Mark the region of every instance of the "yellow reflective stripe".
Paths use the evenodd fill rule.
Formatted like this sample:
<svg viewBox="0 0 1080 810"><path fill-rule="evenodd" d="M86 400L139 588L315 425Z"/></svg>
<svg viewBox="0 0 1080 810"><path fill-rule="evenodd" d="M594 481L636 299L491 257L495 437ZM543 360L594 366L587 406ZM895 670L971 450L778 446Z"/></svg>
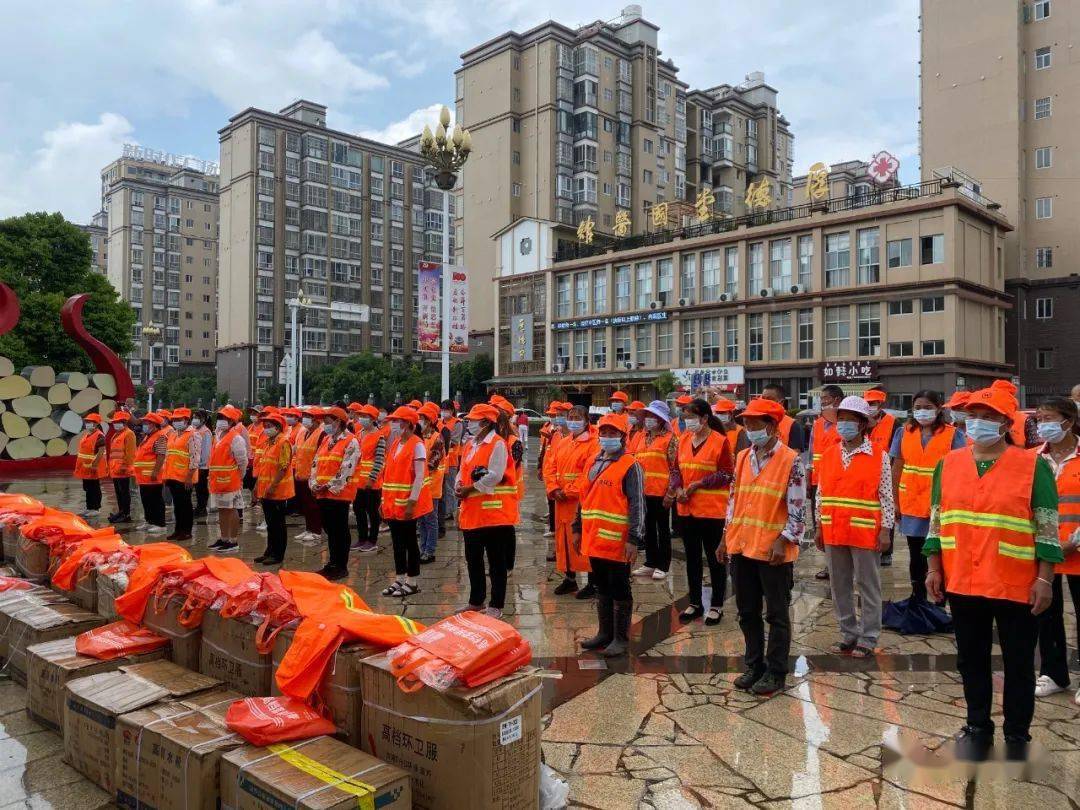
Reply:
<svg viewBox="0 0 1080 810"><path fill-rule="evenodd" d="M944 550L955 550L957 545L955 537L943 536L939 538L940 549Z"/></svg>
<svg viewBox="0 0 1080 810"><path fill-rule="evenodd" d="M729 523L729 525L744 525L757 527L777 531L781 530L785 527L786 523L771 523L757 518L747 517L741 517L735 516Z"/></svg>
<svg viewBox="0 0 1080 810"><path fill-rule="evenodd" d="M382 487L384 490L399 491L408 491L412 488L411 484L403 484L387 482L384 481Z"/></svg>
<svg viewBox="0 0 1080 810"><path fill-rule="evenodd" d="M831 497L822 496L820 500L822 506L836 506L858 508L863 508L873 511L880 511L881 507L879 502L875 501L851 498Z"/></svg>
<svg viewBox="0 0 1080 810"><path fill-rule="evenodd" d="M905 473L909 473L923 475L928 475L932 476L935 468L933 467L923 467L905 463L903 469Z"/></svg>
<svg viewBox="0 0 1080 810"><path fill-rule="evenodd" d="M998 551L999 555L1022 560L1031 561L1035 560L1035 550L1034 546L1021 546L1000 541L998 543Z"/></svg>
<svg viewBox="0 0 1080 810"><path fill-rule="evenodd" d="M1013 516L991 513L980 513L964 510L947 510L941 514L941 525L947 525L960 524L980 527L997 528L1020 532L1034 533L1036 527L1034 521Z"/></svg>
<svg viewBox="0 0 1080 810"><path fill-rule="evenodd" d="M208 468L212 471L231 471L237 469L235 463L234 465L218 466L211 466ZM148 465L153 465L153 462L140 462Z"/></svg>
<svg viewBox="0 0 1080 810"><path fill-rule="evenodd" d="M832 524L832 518L830 515L822 514L820 517L819 522L822 524Z"/></svg>
<svg viewBox="0 0 1080 810"><path fill-rule="evenodd" d="M645 475L646 478L652 478L667 479L669 476L669 474L664 472L646 472Z"/></svg>
<svg viewBox="0 0 1080 810"><path fill-rule="evenodd" d="M596 509L588 510L581 510L582 518L602 519L616 523L629 525L629 521L628 517Z"/></svg>
<svg viewBox="0 0 1080 810"><path fill-rule="evenodd" d="M816 461L821 459L823 454L819 453L813 453L812 456L812 460Z"/></svg>
<svg viewBox="0 0 1080 810"><path fill-rule="evenodd" d="M691 496L699 494L729 496L730 490L726 488L722 489L706 489L702 488L696 490Z"/></svg>
<svg viewBox="0 0 1080 810"><path fill-rule="evenodd" d="M871 519L863 518L852 516L849 521L850 525L860 527L869 528L873 528L877 525L875 520Z"/></svg>
<svg viewBox="0 0 1080 810"><path fill-rule="evenodd" d="M619 540L623 540L623 535L622 533L609 530L602 528L597 529L598 535L606 539Z"/></svg>
<svg viewBox="0 0 1080 810"><path fill-rule="evenodd" d="M761 494L774 495L778 497L785 494L785 490L778 487L773 487L761 484L740 484L737 489L741 493L756 493Z"/></svg>
<svg viewBox="0 0 1080 810"><path fill-rule="evenodd" d="M562 474L564 478L571 480L578 478L580 474L578 473L566 473Z"/></svg>
<svg viewBox="0 0 1080 810"><path fill-rule="evenodd" d="M343 455L318 455L316 458L316 464L320 461L343 461Z"/></svg>
<svg viewBox="0 0 1080 810"><path fill-rule="evenodd" d="M517 488L513 486L498 486L494 488L494 493L502 493L517 494Z"/></svg>
<svg viewBox="0 0 1080 810"><path fill-rule="evenodd" d="M715 464L711 464L699 462L680 461L679 466L685 469L713 471L715 470Z"/></svg>
<svg viewBox="0 0 1080 810"><path fill-rule="evenodd" d="M487 500L481 502L481 509L501 509L503 505L503 500Z"/></svg>

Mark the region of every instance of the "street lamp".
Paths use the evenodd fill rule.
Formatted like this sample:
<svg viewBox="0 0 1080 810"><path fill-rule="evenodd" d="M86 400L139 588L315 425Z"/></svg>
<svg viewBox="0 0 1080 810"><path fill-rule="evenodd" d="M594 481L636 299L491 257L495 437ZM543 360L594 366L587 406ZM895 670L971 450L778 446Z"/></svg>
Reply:
<svg viewBox="0 0 1080 810"><path fill-rule="evenodd" d="M450 111L444 105L441 110L439 123L434 133L426 124L420 140L420 153L426 164L432 169L435 183L443 193L442 262L441 296L442 300L441 357L441 400L450 399L450 332L449 325L450 317L449 196L457 181L457 175L467 160L471 151L471 134L459 125L455 127L452 136L448 137L447 130L450 124Z"/></svg>
<svg viewBox="0 0 1080 810"><path fill-rule="evenodd" d="M286 364L286 402L291 405L303 406L303 361L302 326L298 317L299 310L311 303L300 286L296 297L287 301L291 311L291 333L292 353L285 358Z"/></svg>
<svg viewBox="0 0 1080 810"><path fill-rule="evenodd" d="M162 328L153 323L151 323L142 328L142 336L147 340L149 358L148 363L148 372L149 385L147 386L148 394L148 404L147 408L148 412L153 410L154 373L153 358L153 348L155 343L162 333Z"/></svg>

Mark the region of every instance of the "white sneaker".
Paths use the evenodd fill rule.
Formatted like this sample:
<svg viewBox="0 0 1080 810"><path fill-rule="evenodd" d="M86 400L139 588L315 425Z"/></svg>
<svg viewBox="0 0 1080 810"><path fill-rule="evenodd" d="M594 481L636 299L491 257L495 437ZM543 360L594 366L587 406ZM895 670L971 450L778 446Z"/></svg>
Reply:
<svg viewBox="0 0 1080 810"><path fill-rule="evenodd" d="M1080 690L1079 688L1074 698L1074 702L1078 705L1080 705Z"/></svg>
<svg viewBox="0 0 1080 810"><path fill-rule="evenodd" d="M667 572L657 569L652 574L652 579L655 581L661 581L667 578Z"/></svg>
<svg viewBox="0 0 1080 810"><path fill-rule="evenodd" d="M150 525L146 530L146 534L156 536L163 535L167 533L166 527Z"/></svg>
<svg viewBox="0 0 1080 810"><path fill-rule="evenodd" d="M146 523L147 522L142 522L135 526L134 529L136 531L145 531L150 528L150 524Z"/></svg>
<svg viewBox="0 0 1080 810"><path fill-rule="evenodd" d="M649 577L654 574L655 569L651 567L645 566L641 566L633 571L632 576Z"/></svg>
<svg viewBox="0 0 1080 810"><path fill-rule="evenodd" d="M267 531L267 524L264 522L260 522L256 527L256 531L263 532Z"/></svg>
<svg viewBox="0 0 1080 810"><path fill-rule="evenodd" d="M1035 697L1045 697L1060 692L1064 691L1064 687L1059 686L1050 676L1042 675L1036 680L1035 693Z"/></svg>
<svg viewBox="0 0 1080 810"><path fill-rule="evenodd" d="M554 532L550 530L546 530L543 534L542 536L545 538L549 538L554 537Z"/></svg>

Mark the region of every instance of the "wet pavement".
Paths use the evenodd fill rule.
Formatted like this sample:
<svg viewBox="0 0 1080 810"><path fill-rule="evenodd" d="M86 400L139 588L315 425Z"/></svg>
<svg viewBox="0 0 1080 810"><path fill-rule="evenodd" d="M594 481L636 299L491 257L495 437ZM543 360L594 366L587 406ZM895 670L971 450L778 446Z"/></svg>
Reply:
<svg viewBox="0 0 1080 810"><path fill-rule="evenodd" d="M1037 701L1032 735L1041 753L1041 767L1010 774L986 765L973 778L937 767L914 769L901 752L943 756L965 716L952 636L901 636L885 629L876 656L863 662L827 653L838 636L827 585L812 577L823 565L823 554L805 551L797 564L793 600L793 670L785 691L766 699L735 690L731 683L742 670L742 640L730 596L720 626L680 625L675 616L686 605L684 565L677 559L667 581L634 582L633 658L608 661L579 653L578 643L595 632L594 603L550 593L559 579L545 559L550 541L542 538L547 513L542 491L532 471L518 531L517 564L509 583L505 618L531 642L537 663L554 673L545 683L544 760L569 781L571 806L596 808L799 807L811 808L1080 807L1080 707L1073 703L1073 689ZM88 809L111 806L107 796L63 763L61 739L27 719L23 689L0 677L0 807ZM402 601L378 595L392 576L393 562L387 533L380 536L379 553L351 556L349 583L375 610L399 613L422 622L441 618L464 604L469 588L460 535L451 525L439 545L436 562L422 568L421 592ZM13 483L7 487L75 511L83 508L81 486L60 478ZM884 598L905 598L910 592L905 544L900 542L893 567L882 570ZM315 571L326 562L325 546L304 546L290 539L286 567ZM250 562L264 550L264 537L255 530L256 515L246 516L240 556ZM197 522L191 553L201 556L217 537L214 516ZM1076 674L1076 622L1067 606L1067 637ZM290 538L304 529L297 518L290 518ZM141 532L123 530L130 543L143 542ZM999 661L994 684L999 708L1001 683ZM104 513L112 506L107 489Z"/></svg>

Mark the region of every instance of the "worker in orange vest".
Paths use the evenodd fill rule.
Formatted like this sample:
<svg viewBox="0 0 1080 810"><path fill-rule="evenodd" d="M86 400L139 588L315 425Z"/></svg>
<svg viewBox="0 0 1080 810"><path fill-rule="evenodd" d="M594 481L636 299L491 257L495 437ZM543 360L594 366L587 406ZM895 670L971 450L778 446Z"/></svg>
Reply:
<svg viewBox="0 0 1080 810"><path fill-rule="evenodd" d="M966 435L966 405L970 398L970 392L966 391L956 390L952 395L949 400L945 403L944 407L947 412L947 419L958 431L964 435L967 444L969 447L972 443Z"/></svg>
<svg viewBox="0 0 1080 810"><path fill-rule="evenodd" d="M1055 473L1059 500L1058 537L1064 560L1055 567L1051 595L1051 604L1040 622L1039 637L1040 677L1036 680L1035 697L1045 697L1070 687L1068 644L1066 638L1063 584L1067 581L1075 616L1080 618L1080 491L1080 431L1076 401L1070 398L1057 396L1042 400L1036 411L1037 435L1043 443L1035 451ZM1080 624L1077 624L1077 642L1080 647ZM1080 689L1076 699L1080 703Z"/></svg>
<svg viewBox="0 0 1080 810"><path fill-rule="evenodd" d="M107 439L109 475L112 481L117 501L117 511L109 516L109 523L123 523L130 522L131 497L130 488L131 478L134 474L134 460L136 448L136 440L134 432L129 428L130 414L122 410L116 410L110 417L110 432Z"/></svg>
<svg viewBox="0 0 1080 810"><path fill-rule="evenodd" d="M511 461L514 466L518 505L523 500L525 492L525 446L519 437L512 422L516 411L512 403L503 397L496 395L490 398L489 403L495 406L500 412L499 419L496 426L496 432L506 441ZM508 572L512 572L515 567L517 538L515 525L511 533L510 544L506 557L506 564Z"/></svg>
<svg viewBox="0 0 1080 810"><path fill-rule="evenodd" d="M261 416L265 445L255 472L256 480L253 496L262 506L267 526L267 545L263 554L255 558L254 562L266 565L280 565L283 561L287 545L286 523L286 502L296 494L292 467L293 449L288 437L286 420L279 413Z"/></svg>
<svg viewBox="0 0 1080 810"><path fill-rule="evenodd" d="M555 501L555 532L556 570L563 574L563 581L552 590L555 595L577 594L577 598L586 599L595 595L595 587L589 577L584 588L578 589L577 572L590 572L589 560L574 544L575 537L573 527L576 518L583 478L598 450L597 435L588 423L586 406L574 405L567 412L567 432L554 448L551 464L553 474L550 479L545 475L545 482L549 495Z"/></svg>
<svg viewBox="0 0 1080 810"><path fill-rule="evenodd" d="M627 410L630 402L628 394L622 390L617 390L609 397L609 404L610 412L617 414L622 413Z"/></svg>
<svg viewBox="0 0 1080 810"><path fill-rule="evenodd" d="M895 518L892 475L889 455L870 441L870 406L863 397L848 396L838 405L836 429L842 441L824 452L818 466L817 510L819 531L816 540L817 547L825 552L830 574L833 605L838 618L841 640L832 646L831 651L861 659L872 657L880 633L881 617L880 552L887 546ZM856 589L861 607L861 621L856 615Z"/></svg>
<svg viewBox="0 0 1080 810"><path fill-rule="evenodd" d="M100 512L102 497L101 480L108 476L108 465L106 441L101 427L102 421L98 414L92 413L83 418L83 433L79 441L74 476L81 480L84 492L86 508L81 514L85 517L97 516Z"/></svg>
<svg viewBox="0 0 1080 810"><path fill-rule="evenodd" d="M202 409L192 411L191 425L196 435L198 451L198 475L195 487L195 508L193 514L195 518L206 517L209 503L209 458L213 443L213 432L208 425L209 415L207 411Z"/></svg>
<svg viewBox="0 0 1080 810"><path fill-rule="evenodd" d="M817 476L816 468L824 452L830 447L840 442L840 437L835 429L837 418L837 409L845 395L839 385L830 384L822 387L820 397L820 413L813 423L810 440L810 458L808 498L813 503L816 498ZM815 573L815 579L828 581L829 573L827 565Z"/></svg>
<svg viewBox="0 0 1080 810"><path fill-rule="evenodd" d="M605 414L598 422L598 440L600 451L590 463L583 477L578 517L575 529L582 553L588 557L597 594L598 631L593 637L581 643L584 650L597 650L603 657L614 657L626 654L629 648L629 630L632 614L631 567L644 541L645 511L643 470L626 448L629 426L625 412Z"/></svg>
<svg viewBox="0 0 1080 810"><path fill-rule="evenodd" d="M537 481L544 482L554 474L550 467L550 461L553 457L553 451L555 444L560 436L566 434L565 425L566 421L562 403L553 399L545 412L545 416L549 421L541 428L540 435L541 441L537 464ZM547 530L542 534L545 538L554 536L554 502L548 494L547 500L548 512L548 521ZM555 561L555 556L553 551L546 557L549 562ZM545 487L546 492L550 492L549 488Z"/></svg>
<svg viewBox="0 0 1080 810"><path fill-rule="evenodd" d="M348 576L348 558L351 542L349 523L349 510L354 500L357 486L354 473L360 460L360 448L358 440L348 429L348 414L342 407L331 407L323 411L322 426L323 437L315 454L308 481L311 494L317 499L323 526L327 534L328 562L318 573L330 580L339 580Z"/></svg>
<svg viewBox="0 0 1080 810"><path fill-rule="evenodd" d="M636 577L647 577L657 581L664 581L670 568L671 558L670 512L674 497L674 483L677 472L678 439L670 429L671 419L667 403L655 399L643 411L643 435L639 443L640 447L634 454L643 471L645 514L644 542L645 556L644 564L631 573Z"/></svg>
<svg viewBox="0 0 1080 810"><path fill-rule="evenodd" d="M769 383L763 387L761 397L776 402L785 408L785 413L778 427L779 438L783 443L800 453L804 452L806 447L805 433L801 425L786 413L787 403L787 391L780 383Z"/></svg>
<svg viewBox="0 0 1080 810"><path fill-rule="evenodd" d="M473 406L467 415L469 437L462 450L460 467L455 487L460 502L459 525L462 530L470 585L468 610L483 611L490 616L501 619L505 602L507 574L507 557L514 539L514 527L520 518L515 477L516 473L505 438L498 435L496 427L500 417L499 411L494 405L480 403ZM486 610L487 593L484 556L491 581L491 595Z"/></svg>
<svg viewBox="0 0 1080 810"><path fill-rule="evenodd" d="M455 490L455 483L460 462L464 428L462 420L457 416L456 403L448 398L440 404L440 430L446 430L448 437L448 449L443 492L439 504L439 517L440 537L444 536L446 521L456 521L457 505Z"/></svg>
<svg viewBox="0 0 1080 810"><path fill-rule="evenodd" d="M321 424L326 411L319 407L313 406L305 409L301 418L302 432L297 434L294 446L294 479L298 507L304 518L305 531L298 533L295 539L305 545L312 545L318 542L322 536L323 526L321 514L317 500L310 489L309 481L316 453L325 435Z"/></svg>
<svg viewBox="0 0 1080 810"><path fill-rule="evenodd" d="M956 741L956 754L960 759L985 760L994 738L992 645L996 623L1004 671L1003 699L1005 759L1026 760L1035 698L1034 657L1041 615L1051 604L1054 567L1064 561L1058 530L1058 497L1053 471L1042 456L1013 445L1009 433L1017 407L1013 395L992 387L973 392L967 406L967 427L974 446L951 451L935 469L931 493L931 520L924 552L928 556L927 592L931 600L939 601L948 595L967 707L967 721Z"/></svg>
<svg viewBox="0 0 1080 810"><path fill-rule="evenodd" d="M713 410L724 429L725 435L734 455L749 446L743 427L739 423L736 417L736 406L735 402L725 397L720 397L713 405Z"/></svg>
<svg viewBox="0 0 1080 810"><path fill-rule="evenodd" d="M643 402L634 400L626 408L630 432L626 440L626 452L633 454L639 451L642 447L646 432L644 428L644 414L646 406Z"/></svg>
<svg viewBox="0 0 1080 810"><path fill-rule="evenodd" d="M175 522L175 529L166 539L171 542L184 542L191 539L194 518L191 496L197 475L199 460L199 443L195 432L188 424L192 412L184 406L173 410L171 423L173 434L168 441L163 479L172 497Z"/></svg>
<svg viewBox="0 0 1080 810"><path fill-rule="evenodd" d="M419 435L425 446L426 456L428 486L433 504L432 511L422 516L418 522L420 557L420 565L430 564L435 561L435 552L439 536L438 513L446 471L447 439L439 425L439 407L433 402L425 402L418 411L419 418L418 427Z"/></svg>
<svg viewBox="0 0 1080 810"><path fill-rule="evenodd" d="M389 415L390 438L383 475L381 513L389 526L394 553L395 580L381 593L385 596L406 597L419 593L420 554L417 533L417 521L433 509L428 478L426 446L415 432L419 419L417 411L407 406L400 406Z"/></svg>
<svg viewBox="0 0 1080 810"><path fill-rule="evenodd" d="M248 408L248 422L246 426L241 424L247 438L249 451L248 466L243 478L243 489L247 490L253 499L255 481L255 470L265 442L263 434L263 426L260 421L261 416L272 412L272 408L253 405ZM249 519L258 523L257 530L264 531L266 527L264 522L258 516L256 508L252 508L249 512ZM240 513L242 519L243 515L242 509Z"/></svg>
<svg viewBox="0 0 1080 810"><path fill-rule="evenodd" d="M136 450L133 461L134 476L139 488L139 492L144 514L144 522L135 529L143 530L149 535L165 534L165 505L163 497L163 474L168 442L164 421L159 414L151 412L142 417L141 426L143 437Z"/></svg>
<svg viewBox="0 0 1080 810"><path fill-rule="evenodd" d="M681 395L676 397L674 401L676 407L672 411L672 416L671 429L676 436L681 435L682 429L682 409L693 401L694 397L687 395Z"/></svg>
<svg viewBox="0 0 1080 810"><path fill-rule="evenodd" d="M240 510L244 507L243 493L243 480L248 467L249 446L241 423L242 413L236 406L226 405L217 411L215 423L215 440L210 453L209 477L210 503L217 508L220 538L208 547L216 553L231 553L239 548L238 541L240 530Z"/></svg>
<svg viewBox="0 0 1080 810"><path fill-rule="evenodd" d="M778 425L786 414L781 404L760 398L751 401L740 417L750 447L739 451L728 509L725 538L716 552L720 561L730 560L733 587L745 648L745 672L733 681L736 687L763 696L785 689L791 640L790 592L793 585L793 571L804 529L805 475L799 453L779 441ZM762 614L763 605L769 628L767 648Z"/></svg>
<svg viewBox="0 0 1080 810"><path fill-rule="evenodd" d="M888 453L895 437L900 429L900 425L893 416L885 410L887 398L887 393L881 385L872 387L864 393L864 398L870 405L870 425L868 437L875 448ZM892 563L894 532L891 531L887 547L882 550L880 562L882 567L891 567Z"/></svg>
<svg viewBox="0 0 1080 810"><path fill-rule="evenodd" d="M358 420L359 431L356 435L360 448L360 458L355 474L357 489L353 504L353 509L357 523L358 539L352 548L362 553L371 553L377 551L377 541L381 519L380 515L381 497L381 479L385 460L387 439L376 424L378 410L374 405L364 404L359 411Z"/></svg>

